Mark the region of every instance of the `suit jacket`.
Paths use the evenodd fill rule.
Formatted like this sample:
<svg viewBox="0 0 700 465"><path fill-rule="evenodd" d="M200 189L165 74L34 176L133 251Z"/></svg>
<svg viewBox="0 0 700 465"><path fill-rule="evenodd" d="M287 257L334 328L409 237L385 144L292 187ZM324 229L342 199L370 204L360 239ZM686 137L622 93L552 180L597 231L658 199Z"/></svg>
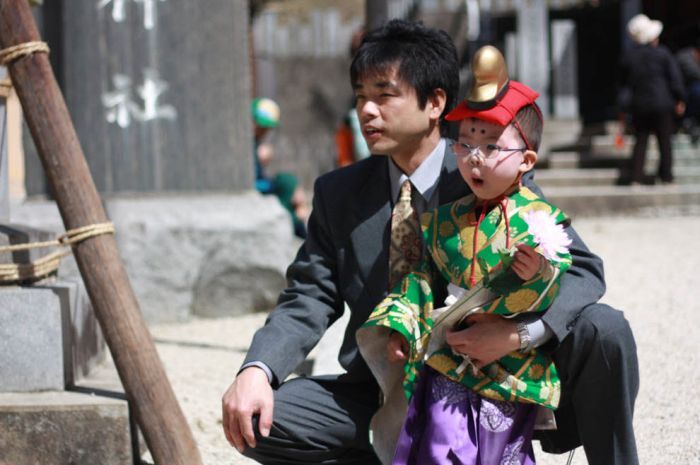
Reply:
<svg viewBox="0 0 700 465"><path fill-rule="evenodd" d="M288 287L281 293L277 306L270 314L263 328L257 331L244 362L261 361L270 368L274 376L274 384L281 382L302 362L329 326L343 314L346 302L351 313L339 355L339 362L346 371L339 379L349 382L365 382L374 380L359 352L355 337L356 331L367 319L374 308L388 293L388 250L390 239L391 206L388 157L375 155L353 165L330 172L318 178L314 187L313 207L308 226L308 236L287 272ZM553 346L567 335L580 311L586 306L597 301L605 291L602 261L588 250L574 230L570 227L566 230L573 241L570 249L573 259L572 267L562 280L559 296L542 319L554 332ZM438 191L440 205L467 195L470 191L457 169L456 158L448 142L439 180ZM534 184L531 171L523 179L524 184L540 196L542 191Z"/></svg>

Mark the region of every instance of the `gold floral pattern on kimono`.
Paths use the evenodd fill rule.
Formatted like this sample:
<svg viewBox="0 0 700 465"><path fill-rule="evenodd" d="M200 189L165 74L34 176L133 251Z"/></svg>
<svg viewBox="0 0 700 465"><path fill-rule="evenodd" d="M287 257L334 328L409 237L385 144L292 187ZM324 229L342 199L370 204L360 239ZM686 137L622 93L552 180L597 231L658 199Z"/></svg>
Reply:
<svg viewBox="0 0 700 465"><path fill-rule="evenodd" d="M541 210L554 217L557 224L569 221L561 210L541 199L527 188L520 188L508 196L504 212L502 206L495 205L486 210L482 221L478 223L477 200L472 194L421 216L421 225L428 252L416 270L404 277L375 309L363 327L385 326L402 334L409 342L410 352L405 368L404 391L410 397L424 362L450 379L461 383L484 396L493 399L534 403L553 409L559 405L560 383L556 369L550 357L540 350L535 349L525 354L515 351L477 371L461 366L464 359L446 347L431 354L426 354L433 322L430 317L434 306L432 287L439 278L474 293L481 287L491 288L495 275L514 272L504 269L502 250L508 242L512 245L523 243L538 248L524 218L530 210ZM557 259L547 260L548 264L531 279L504 293L500 292L490 303L482 307L481 311L508 317L524 312L545 311L558 294L560 276L571 266L571 256L567 253L559 253ZM504 213L508 216L509 241L506 240L506 223ZM475 279L475 286L470 286L470 273Z"/></svg>

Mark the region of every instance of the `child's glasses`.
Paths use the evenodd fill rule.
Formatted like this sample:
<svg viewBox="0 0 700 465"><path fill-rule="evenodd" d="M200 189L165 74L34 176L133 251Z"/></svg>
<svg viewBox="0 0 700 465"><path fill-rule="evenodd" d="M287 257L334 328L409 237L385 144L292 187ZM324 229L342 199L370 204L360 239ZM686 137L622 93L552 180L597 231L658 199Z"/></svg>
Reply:
<svg viewBox="0 0 700 465"><path fill-rule="evenodd" d="M464 156L481 154L486 159L496 158L503 152L515 152L527 150L527 147L517 148L504 148L494 144L478 145L474 146L464 143L458 142L454 144L454 150L457 155Z"/></svg>

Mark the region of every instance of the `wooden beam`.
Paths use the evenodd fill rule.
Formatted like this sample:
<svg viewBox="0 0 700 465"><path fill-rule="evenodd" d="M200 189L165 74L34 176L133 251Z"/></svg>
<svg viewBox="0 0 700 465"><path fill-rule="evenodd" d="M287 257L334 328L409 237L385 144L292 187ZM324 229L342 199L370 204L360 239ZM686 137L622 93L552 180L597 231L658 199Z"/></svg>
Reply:
<svg viewBox="0 0 700 465"><path fill-rule="evenodd" d="M156 465L201 465L201 458L193 437L169 383L129 281L112 235L100 235L86 240L74 246L74 255L126 392ZM34 53L7 65L27 122L67 230L108 221L63 98L45 53ZM0 0L0 47L4 48L40 39L29 5L26 0Z"/></svg>
<svg viewBox="0 0 700 465"><path fill-rule="evenodd" d="M0 81L0 98L7 98L9 97L12 90L12 84L10 80L6 78L1 80Z"/></svg>

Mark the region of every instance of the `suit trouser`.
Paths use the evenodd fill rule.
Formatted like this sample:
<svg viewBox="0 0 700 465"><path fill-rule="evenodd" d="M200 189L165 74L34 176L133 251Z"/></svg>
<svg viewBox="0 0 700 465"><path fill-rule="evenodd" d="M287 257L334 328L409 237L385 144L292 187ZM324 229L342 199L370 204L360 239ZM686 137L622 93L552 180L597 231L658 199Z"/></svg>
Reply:
<svg viewBox="0 0 700 465"><path fill-rule="evenodd" d="M537 432L544 451L561 453L583 444L590 465L638 465L632 421L633 409L639 382L636 348L630 327L621 312L604 305L597 304L586 308L573 325L571 332L553 355L562 381L563 393L560 409L556 413L559 430L552 432ZM300 378L284 383L275 393L274 424L269 438L259 438L256 449L247 449L245 455L264 464L379 464L368 443L368 424L377 406L378 391L374 384L349 384L314 378Z"/></svg>
<svg viewBox="0 0 700 465"><path fill-rule="evenodd" d="M257 448L246 448L244 455L266 465L299 464L354 464L381 465L369 442L369 423L378 406L379 390L375 382L361 383L338 382L334 377L321 376L293 379L282 384L274 393L273 427L268 438L261 438L255 421Z"/></svg>
<svg viewBox="0 0 700 465"><path fill-rule="evenodd" d="M582 444L590 465L638 465L638 459L632 421L635 401L639 386L639 376L636 346L630 327L621 312L600 303L586 308L576 321L570 334L557 349L553 356L562 384L562 398L559 408L555 413L558 429L554 431L536 432L544 451L556 453L566 452Z"/></svg>
<svg viewBox="0 0 700 465"><path fill-rule="evenodd" d="M672 165L673 161L671 140L674 129L674 123L671 111L657 113L634 115L633 119L635 139L635 143L631 163L631 182L644 182L644 166L646 158L647 146L649 137L652 132L656 134L659 150L659 156L658 177L665 182L669 182L673 181Z"/></svg>

